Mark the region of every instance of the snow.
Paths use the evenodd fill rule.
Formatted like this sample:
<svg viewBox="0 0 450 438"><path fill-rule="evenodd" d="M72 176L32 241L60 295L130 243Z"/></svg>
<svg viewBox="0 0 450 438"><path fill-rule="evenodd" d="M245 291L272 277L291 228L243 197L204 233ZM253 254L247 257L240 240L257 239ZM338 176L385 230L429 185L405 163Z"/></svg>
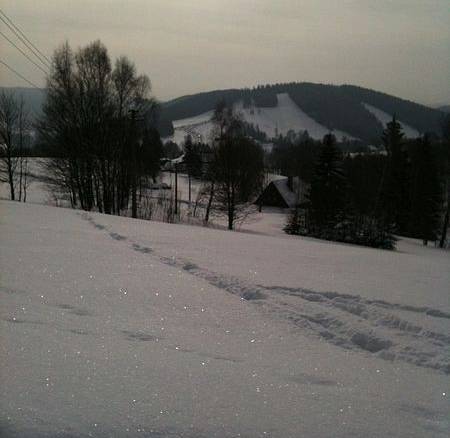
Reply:
<svg viewBox="0 0 450 438"><path fill-rule="evenodd" d="M201 114L197 116L183 119L175 121L173 121L173 124L174 128L179 128L185 126L200 124L205 122L209 122L210 121L212 117L214 112L212 111L208 111L208 112Z"/></svg>
<svg viewBox="0 0 450 438"><path fill-rule="evenodd" d="M307 130L309 134L312 138L321 140L330 130L317 122L306 114L302 109L297 106L287 93L277 94L278 103L276 107L272 108L252 107L245 109L242 102L237 103L234 107L237 113L239 113L247 123L257 126L271 138L280 134L286 135L289 130L297 132ZM210 120L214 112L210 111L194 117L174 121L173 124L175 132L173 136L164 140L171 140L179 144L183 143L185 138L188 134L203 141L209 141L213 125ZM352 136L341 131L332 131L339 140L346 136L349 140L354 138Z"/></svg>
<svg viewBox="0 0 450 438"><path fill-rule="evenodd" d="M136 437L346 437L350 436L447 437L449 430L449 353L450 349L449 252L420 247L415 240L401 240L398 252L390 252L275 234L236 233L202 228L136 220L39 205L0 201L1 328L0 359L1 370L0 427L3 436L19 437ZM269 219L258 231L277 227Z"/></svg>
<svg viewBox="0 0 450 438"><path fill-rule="evenodd" d="M288 93L277 94L278 103L275 108L244 108L242 104L237 105L236 109L240 113L247 122L259 127L260 130L264 132L270 137L277 136L277 133L285 135L290 130L297 132L307 130L310 136L315 139L321 139L331 131L317 122L298 107L290 97ZM342 137L353 138L352 136L340 131L333 131L338 139L342 139Z"/></svg>
<svg viewBox="0 0 450 438"><path fill-rule="evenodd" d="M27 197L26 202L30 203L47 204L55 204L55 199L47 190L44 183L42 182L45 175L44 165L45 163L45 159L30 157L28 160L28 179L29 185L27 189ZM6 183L0 183L0 199L9 199L10 197L9 185Z"/></svg>
<svg viewBox="0 0 450 438"><path fill-rule="evenodd" d="M213 125L212 126L211 120L213 115L213 111L209 111L197 116L174 121L173 120L174 135L163 139L165 141L171 140L180 145L184 143L186 137L190 134L194 141L210 142L210 137Z"/></svg>
<svg viewBox="0 0 450 438"><path fill-rule="evenodd" d="M381 124L385 127L388 123L392 121L392 116L385 112L373 106L363 102L363 105L368 111L374 115ZM404 123L399 120L405 135L408 138L416 138L420 136L420 133L414 128Z"/></svg>

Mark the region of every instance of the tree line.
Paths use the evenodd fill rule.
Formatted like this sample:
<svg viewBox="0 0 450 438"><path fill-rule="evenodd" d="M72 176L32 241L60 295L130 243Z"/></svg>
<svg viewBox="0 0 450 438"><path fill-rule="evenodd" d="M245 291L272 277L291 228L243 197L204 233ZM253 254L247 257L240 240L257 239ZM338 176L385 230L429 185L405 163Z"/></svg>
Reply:
<svg viewBox="0 0 450 438"><path fill-rule="evenodd" d="M162 151L162 144L156 127L158 112L158 103L151 95L150 79L145 75L138 75L134 64L126 56L116 59L113 66L106 48L99 40L74 52L67 43L56 50L53 56L51 71L47 79L46 96L42 116L36 124L39 146L49 158L46 162L47 183L55 189L67 195L72 206L88 210L94 209L109 214L120 214L131 206L132 217L137 217L138 192L147 179L156 176Z"/></svg>
<svg viewBox="0 0 450 438"><path fill-rule="evenodd" d="M157 177L164 150L157 127L161 108L152 94L149 77L137 73L135 65L126 57L120 57L112 62L105 46L98 40L75 51L66 43L56 50L52 59L51 71L47 78L46 94L42 114L35 124L37 132L37 145L42 155L49 157L44 161L46 182L58 198L67 198L72 207L112 214L138 216L141 196ZM263 155L261 147L247 135L249 127L234 113L233 109L222 102L217 105L213 118L215 128L209 145L196 143L188 137L184 145L183 165L189 177L189 190L192 177L204 180L204 198L205 224L213 213L226 216L228 229L233 229L237 220L244 214L259 187L263 170ZM2 133L3 143L10 145L2 155L9 171L11 199L15 198L13 179L16 158L15 142L9 140L21 119L16 113L23 115L23 105L17 106L13 96L4 95L1 107L8 111L8 105L14 109L14 122L8 123L9 132ZM171 221L178 205L173 205L168 207ZM174 155L179 152L174 144L166 146Z"/></svg>
<svg viewBox="0 0 450 438"><path fill-rule="evenodd" d="M420 132L431 132L440 133L440 122L443 115L441 111L372 90L348 85L341 86L300 82L293 82L258 86L253 88L214 91L187 96L163 104L163 116L160 123L161 135L173 135L172 121L194 116L213 110L218 101L224 100L230 105L241 101L246 108L254 105L258 107L275 108L278 104L277 93L288 93L290 97L298 106L304 112L319 123L331 130L339 130L359 139L366 144L378 144L381 135L384 127L380 121L371 113L366 108L363 103L367 103L389 114L398 113L402 122L415 127Z"/></svg>
<svg viewBox="0 0 450 438"><path fill-rule="evenodd" d="M395 247L395 234L422 239L425 245L430 241L439 241L441 248L446 240L448 224L449 206L450 120L445 121L442 139L426 134L416 140L409 140L404 137L401 126L394 116L383 132L382 141L385 153L367 154L344 154L332 134L326 135L319 147L310 139L304 138L295 145L286 141L275 148L274 157L286 168L289 175L298 175L310 185L309 194L302 208L303 215L298 209L292 213L286 227L287 233L309 235L321 238L390 249Z"/></svg>

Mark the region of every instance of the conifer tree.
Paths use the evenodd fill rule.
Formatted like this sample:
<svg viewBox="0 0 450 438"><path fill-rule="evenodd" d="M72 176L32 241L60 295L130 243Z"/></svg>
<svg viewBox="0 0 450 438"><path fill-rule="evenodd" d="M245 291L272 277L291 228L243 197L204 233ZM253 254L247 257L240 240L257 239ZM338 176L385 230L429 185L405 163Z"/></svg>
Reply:
<svg viewBox="0 0 450 438"><path fill-rule="evenodd" d="M286 225L283 230L288 234L297 235L304 233L304 229L302 221L300 212L298 208L296 208L289 214Z"/></svg>
<svg viewBox="0 0 450 438"><path fill-rule="evenodd" d="M328 233L342 218L345 200L345 187L346 183L342 165L342 153L336 145L336 139L332 134L328 134L324 138L318 161L315 168L315 173L311 185L309 194L310 212L310 228L312 228L314 234L323 232Z"/></svg>
<svg viewBox="0 0 450 438"><path fill-rule="evenodd" d="M440 184L437 167L428 135L426 135L417 141L416 153L414 154L413 165L413 175L410 229L410 233L415 237L421 238L425 245L431 240L436 240L440 222L440 212L442 201Z"/></svg>
<svg viewBox="0 0 450 438"><path fill-rule="evenodd" d="M443 181L444 203L444 208L445 206L443 221L441 229L440 238L439 244L440 248L444 248L447 238L447 234L449 225L450 211L450 114L445 117L443 121L442 130L443 144L445 152L443 159L444 160L443 167Z"/></svg>
<svg viewBox="0 0 450 438"><path fill-rule="evenodd" d="M200 177L202 173L202 161L198 146L198 145L193 143L191 135L186 137L184 148L184 161L188 175L195 178Z"/></svg>
<svg viewBox="0 0 450 438"><path fill-rule="evenodd" d="M408 172L408 164L407 155L404 148L404 134L401 126L394 115L392 121L388 123L382 137L383 144L387 153L387 160L381 188L381 200L377 206L378 212L377 212L386 226L393 227L399 232L403 231L407 228L409 207Z"/></svg>
<svg viewBox="0 0 450 438"><path fill-rule="evenodd" d="M154 182L156 182L156 178L160 169L160 161L163 155L163 145L158 130L152 127L144 129L142 142L141 163L140 173L144 174L146 173L151 176Z"/></svg>

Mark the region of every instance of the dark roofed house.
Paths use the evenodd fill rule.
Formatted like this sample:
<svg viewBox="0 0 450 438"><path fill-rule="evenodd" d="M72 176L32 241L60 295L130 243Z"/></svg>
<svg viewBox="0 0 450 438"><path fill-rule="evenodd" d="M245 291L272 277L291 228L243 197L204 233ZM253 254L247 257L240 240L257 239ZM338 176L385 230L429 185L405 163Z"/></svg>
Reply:
<svg viewBox="0 0 450 438"><path fill-rule="evenodd" d="M289 177L275 180L268 184L268 185L255 203L258 205L283 208L288 208L292 209L296 207L305 200L306 184L297 177Z"/></svg>

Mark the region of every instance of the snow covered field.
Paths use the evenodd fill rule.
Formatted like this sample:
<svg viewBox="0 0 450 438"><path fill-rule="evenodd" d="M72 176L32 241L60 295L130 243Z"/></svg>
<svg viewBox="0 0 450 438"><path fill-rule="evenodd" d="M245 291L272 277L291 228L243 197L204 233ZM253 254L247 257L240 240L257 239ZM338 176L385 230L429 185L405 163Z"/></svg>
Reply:
<svg viewBox="0 0 450 438"><path fill-rule="evenodd" d="M10 437L245 437L447 437L449 432L450 304L448 288L450 253L418 245L415 241L402 240L396 253L283 235L268 236L142 221L39 205L0 201L1 331L0 435Z"/></svg>
<svg viewBox="0 0 450 438"><path fill-rule="evenodd" d="M55 205L55 201L54 197L48 191L45 184L42 182L45 175L44 165L46 158L29 157L28 160L28 181L29 185L27 189L27 197L26 202L31 203ZM10 199L9 185L6 183L0 183L0 199Z"/></svg>
<svg viewBox="0 0 450 438"><path fill-rule="evenodd" d="M27 191L27 203L57 206L68 206L71 204L66 200L61 199L60 193L56 196L51 194L43 181L45 178L45 158L29 158L30 184ZM238 229L258 233L279 235L284 234L283 230L286 220L286 212L281 209L264 208L264 214L259 213L246 220L243 224L236 224ZM189 192L188 175L180 173L178 176L178 198L180 202L180 207L184 221L198 224L202 222L204 211L202 206L198 205L196 213L197 217L193 219L187 217L188 209ZM175 178L174 173L168 172L161 172L158 178L159 182L164 183L171 187L171 190L154 190L151 194L153 198L174 196ZM203 185L202 181L193 178L191 182L191 205L193 209L199 191ZM227 224L226 218L213 215L210 220L211 227L226 228ZM8 200L10 195L8 184L0 184L0 200ZM275 174L267 174L266 177L268 182L285 177ZM158 220L158 215L155 213L154 219Z"/></svg>
<svg viewBox="0 0 450 438"><path fill-rule="evenodd" d="M256 107L248 108L244 108L242 103L235 104L235 108L236 112L241 115L245 121L256 126L270 138L283 134L284 135L290 130L297 132L307 130L310 136L315 139L321 139L330 132L328 128L318 123L297 106L287 93L277 94L278 103L276 107L272 108L262 108ZM183 144L186 136L190 135L195 139L199 139L206 142L210 141L210 134L213 126L211 122L213 110L194 117L178 120L173 122L175 132L173 136L164 140L171 140L179 144ZM340 131L334 131L334 133L339 140L345 137L352 140L352 136Z"/></svg>

